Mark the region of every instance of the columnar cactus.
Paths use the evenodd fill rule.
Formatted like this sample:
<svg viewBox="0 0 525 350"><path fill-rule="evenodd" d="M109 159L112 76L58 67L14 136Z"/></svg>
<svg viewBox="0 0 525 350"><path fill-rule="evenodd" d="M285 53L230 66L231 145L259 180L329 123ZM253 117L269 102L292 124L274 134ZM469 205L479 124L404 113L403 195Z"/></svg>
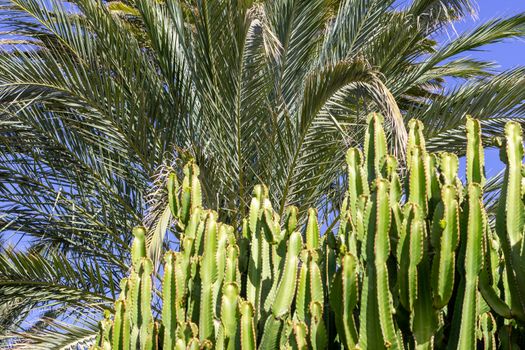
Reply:
<svg viewBox="0 0 525 350"><path fill-rule="evenodd" d="M181 249L165 253L161 287L152 282L153 265L148 256L145 228L135 228L131 256L131 274L121 282L121 292L112 314L108 311L101 323L95 349L274 349L279 348L310 349L517 349L523 347L525 316L525 227L523 145L520 125L510 122L507 126L501 156L507 167L496 218L491 221L483 205L484 163L480 123L469 117L466 128L468 138L465 186L458 177L459 158L449 153L431 154L426 151L422 122L411 120L404 172L398 169L398 161L387 153L388 147L380 115L371 115L364 149L351 148L346 156L348 189L339 211L339 223L336 230L322 233L315 208L307 211L303 225L296 207L288 207L282 219L273 208L265 185L255 187L248 214L241 227L235 228L220 222L216 212L203 208L198 167L191 161L185 168L181 185L174 173L167 179L169 206L175 220L175 230ZM152 302L162 301L162 308L152 311Z"/></svg>

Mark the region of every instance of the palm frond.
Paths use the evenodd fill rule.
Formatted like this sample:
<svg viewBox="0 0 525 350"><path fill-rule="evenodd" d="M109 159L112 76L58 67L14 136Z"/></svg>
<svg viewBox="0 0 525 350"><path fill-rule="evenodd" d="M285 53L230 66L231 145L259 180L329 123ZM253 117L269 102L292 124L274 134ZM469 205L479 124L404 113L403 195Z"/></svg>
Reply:
<svg viewBox="0 0 525 350"><path fill-rule="evenodd" d="M496 76L485 78L459 86L442 98L419 110L412 111L411 115L424 121L427 134L429 138L427 144L430 149L438 149L449 150L460 153L465 141L464 137L460 136L462 125L467 115L475 116L481 122L486 140L502 134L505 122L512 120L522 123L525 110L525 68L516 68ZM437 118L445 114L446 118Z"/></svg>
<svg viewBox="0 0 525 350"><path fill-rule="evenodd" d="M10 348L20 350L32 349L39 350L66 350L87 349L91 347L95 342L98 331L98 323L94 320L86 321L80 326L62 322L52 319L45 318L43 322L42 328L36 331L26 332L20 332L16 334L18 338L15 340L11 340Z"/></svg>

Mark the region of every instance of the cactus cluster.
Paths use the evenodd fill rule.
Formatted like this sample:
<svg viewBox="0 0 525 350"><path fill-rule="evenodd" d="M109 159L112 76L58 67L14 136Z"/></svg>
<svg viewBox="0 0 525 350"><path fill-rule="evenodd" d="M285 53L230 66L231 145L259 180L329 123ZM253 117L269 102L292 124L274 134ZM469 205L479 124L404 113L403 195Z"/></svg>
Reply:
<svg viewBox="0 0 525 350"><path fill-rule="evenodd" d="M521 127L512 121L507 124L500 157L507 165L496 216L489 216L483 204L484 156L479 122L472 118L467 121L466 185L458 177L459 162L456 155L448 153L432 154L426 151L421 122L412 120L402 178L396 159L388 154L387 142L380 115L371 115L363 151L354 147L347 152L348 190L340 209L340 220L336 230L321 233L315 209L308 210L303 225L296 207L289 207L282 219L273 208L264 185L255 186L248 215L239 229L219 222L217 212L203 209L197 165L186 164L182 185L173 174L168 182L170 208L177 221L180 249L165 254L161 289L162 309L156 319L152 312L152 262L146 255L145 229L137 228L134 232L131 275L121 283L122 291L112 315L108 312L101 325L95 349L275 349L279 348L308 349L518 349L523 347L523 326L525 322L525 280L524 199L525 179L522 162L524 153Z"/></svg>

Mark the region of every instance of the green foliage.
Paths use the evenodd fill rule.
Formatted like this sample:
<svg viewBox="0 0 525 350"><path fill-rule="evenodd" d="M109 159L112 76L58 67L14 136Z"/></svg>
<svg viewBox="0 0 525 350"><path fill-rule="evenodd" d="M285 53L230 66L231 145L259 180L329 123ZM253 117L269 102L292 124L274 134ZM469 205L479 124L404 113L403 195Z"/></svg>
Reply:
<svg viewBox="0 0 525 350"><path fill-rule="evenodd" d="M147 254L154 264L153 286L159 286L158 272L166 247L174 248L186 229L177 218L175 233L170 225L176 216L190 217L196 231L201 220L192 207L214 208L219 220L239 230L252 202L252 189L261 182L269 186L268 198L281 219L286 216L286 207L294 205L301 215L289 224L303 230L308 208L317 207L320 225L338 227L339 205L348 189L348 204L361 242L368 227L362 216L373 175L391 170L377 168L382 158L365 162L361 153L350 154L350 162L368 165L351 174L357 180L346 187L345 150L363 144L369 112L383 112L387 152L397 156L402 170L409 117L423 121L427 149L465 154L465 115L475 115L483 127L484 143L502 134L506 120L525 121L525 69L520 67L500 73L493 62L473 59L470 51L507 39L525 37L525 14L488 21L457 37L447 29L474 14L475 0L114 0L0 0L0 209L1 240L29 262L19 266L11 253L4 256L15 269L0 269L0 332L10 344L29 342L31 349L61 347L65 344L84 343L95 335L92 325L84 323L86 313L98 320L101 309L111 308L119 290L113 286L128 274L132 228L142 224L146 229ZM274 259L285 261L285 239L277 235L258 240L251 247L262 258L252 261L232 248L226 262L237 259L241 270L257 266L249 294L252 303L266 291L259 282L277 294L278 282L267 282L271 266L258 251L273 250L271 242L280 242ZM199 165L202 203L191 201L199 190L184 182L183 166L191 159ZM389 192L392 209L391 227L402 225L402 211L394 203L403 198L398 190ZM458 259L457 240L443 241L441 260ZM438 203L437 182L430 165L431 212ZM253 220L246 220L246 238L238 241L240 252L250 245ZM42 263L67 267L62 277L37 266ZM320 253L337 272L335 247ZM433 273L448 279L460 275L432 266ZM440 298L453 298L442 282ZM260 318L262 305L254 305L254 319ZM154 314L157 318L162 306L154 299ZM38 273L23 275L34 264ZM328 277L321 268L324 286L329 285ZM397 252L396 241L391 242L390 253ZM414 269L419 256L405 266ZM394 159L388 157L387 168L394 168ZM362 246L349 246L355 256ZM404 181L405 171L395 176ZM434 155L428 162L441 162ZM201 312L194 303L192 313Z"/></svg>
<svg viewBox="0 0 525 350"><path fill-rule="evenodd" d="M525 308L522 296L525 292L524 215L523 141L521 128L514 122L507 123L502 157L507 166L494 233L488 222L488 215L483 204L484 163L480 124L476 119L467 119L467 182L465 188L458 177L458 158L450 153L430 154L426 151L422 122L411 120L407 151L407 181L400 185L396 159L387 155L381 116L371 114L364 152L354 147L347 152L348 190L340 211L340 224L336 235L330 230L321 235L316 210L309 209L303 233L299 229L297 208L289 207L282 221L269 200L269 190L261 185L255 187L247 219L239 229L218 221L216 212L201 208L200 185L193 175L198 172L195 164L188 165L181 189L173 185L177 181L170 176L170 205L179 228L180 250L167 252L164 259L161 318L154 319L151 312L152 290L151 282L152 262L147 256L143 229L136 229L132 252L132 270L129 278L123 279L121 295L115 305L113 319L107 314L101 325L95 349L191 349L195 348L238 349L325 349L329 348L364 349L518 349L524 342Z"/></svg>

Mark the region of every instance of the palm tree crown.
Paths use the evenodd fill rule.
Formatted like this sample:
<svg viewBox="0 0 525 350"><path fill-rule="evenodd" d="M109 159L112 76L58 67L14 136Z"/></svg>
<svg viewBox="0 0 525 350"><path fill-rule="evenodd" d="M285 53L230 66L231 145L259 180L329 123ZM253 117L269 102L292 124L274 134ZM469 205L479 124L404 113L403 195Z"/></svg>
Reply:
<svg viewBox="0 0 525 350"><path fill-rule="evenodd" d="M525 69L521 67L496 74L492 63L469 58L466 52L500 40L525 35L525 14L486 22L471 31L448 40L441 40L452 22L473 14L474 4L468 0L416 0L403 4L381 0L165 1L144 0L103 2L87 0L3 0L0 15L12 37L3 41L0 59L0 203L5 237L23 237L18 247L4 248L0 260L0 315L8 332L27 330L15 340L31 336L33 348L80 344L96 333L94 317L118 295L117 282L126 274L132 227L143 220L148 225L151 254L158 259L163 245L170 245L170 215L164 183L168 168L181 173L181 164L192 158L200 165L204 205L218 210L223 220L237 226L256 183L268 184L274 205L282 213L287 204L297 205L301 211L315 205L325 217L325 225L331 225L345 183L342 166L346 149L361 142L368 112L385 114L393 152L404 149L406 120L416 117L424 122L428 150L443 149L461 154L465 140L463 126L467 113L481 120L487 139L499 134L508 119L521 120L525 117ZM447 89L447 79L454 79L455 87Z"/></svg>

